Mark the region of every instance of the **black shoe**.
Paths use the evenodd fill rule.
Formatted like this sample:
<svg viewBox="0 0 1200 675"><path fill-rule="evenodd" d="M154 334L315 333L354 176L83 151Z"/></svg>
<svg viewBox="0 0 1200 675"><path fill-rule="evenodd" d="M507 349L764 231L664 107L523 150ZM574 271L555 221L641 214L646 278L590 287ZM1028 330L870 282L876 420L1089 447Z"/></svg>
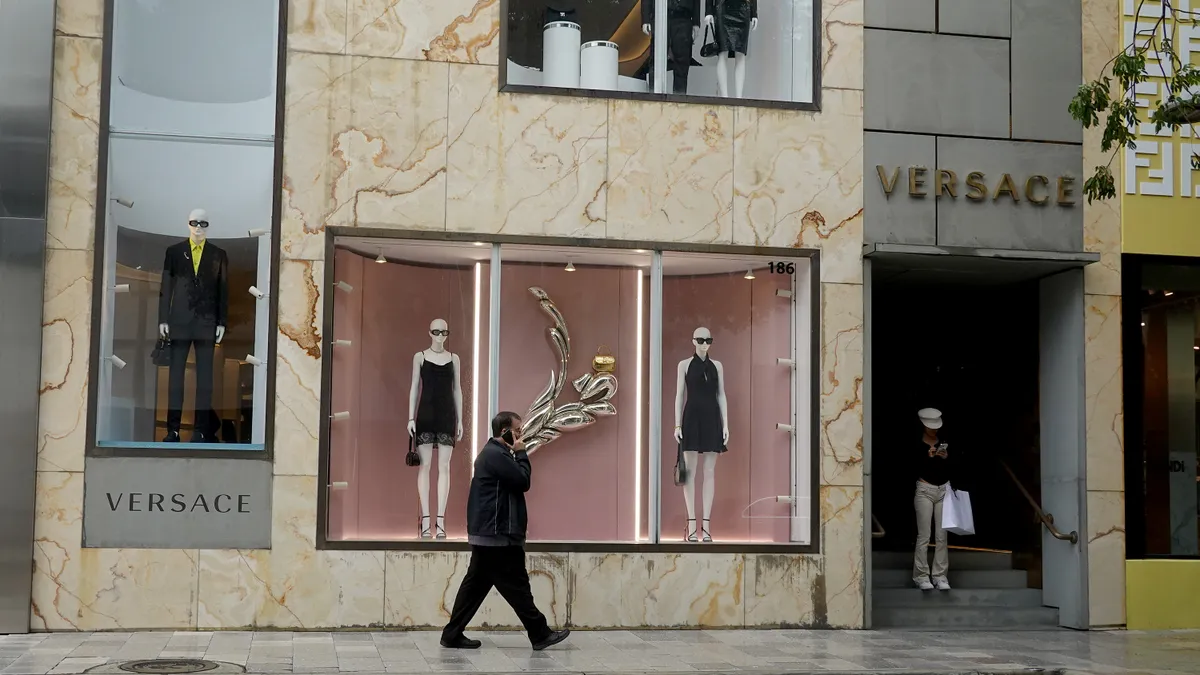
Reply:
<svg viewBox="0 0 1200 675"><path fill-rule="evenodd" d="M562 629L564 630L554 631L546 638L532 645L533 650L540 651L557 644L566 639L570 633L570 629Z"/></svg>
<svg viewBox="0 0 1200 675"><path fill-rule="evenodd" d="M481 641L473 639L461 635L454 639L449 640L443 637L440 641L440 645L445 648L458 649L476 649L481 647Z"/></svg>
<svg viewBox="0 0 1200 675"><path fill-rule="evenodd" d="M212 438L203 432L197 431L192 434L190 441L192 443L208 443L212 442Z"/></svg>
<svg viewBox="0 0 1200 675"><path fill-rule="evenodd" d="M178 431L169 431L163 439L162 443L176 443L180 442L180 435Z"/></svg>

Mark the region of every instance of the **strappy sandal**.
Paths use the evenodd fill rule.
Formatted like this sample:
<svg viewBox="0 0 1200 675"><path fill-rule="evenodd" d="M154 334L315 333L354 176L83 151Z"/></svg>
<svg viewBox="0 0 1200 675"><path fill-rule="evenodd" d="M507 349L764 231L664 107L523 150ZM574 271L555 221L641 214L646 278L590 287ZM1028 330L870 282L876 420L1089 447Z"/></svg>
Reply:
<svg viewBox="0 0 1200 675"><path fill-rule="evenodd" d="M697 532L693 524L697 521L693 517L686 520L689 525L685 529L685 541L694 543L698 541Z"/></svg>
<svg viewBox="0 0 1200 675"><path fill-rule="evenodd" d="M422 539L427 539L431 537L431 532L427 523L430 519L430 516L421 516L419 520L419 537Z"/></svg>
<svg viewBox="0 0 1200 675"><path fill-rule="evenodd" d="M703 524L701 528L701 533L702 535L701 540L706 543L711 543L713 540L709 531L708 527L709 519L701 519Z"/></svg>
<svg viewBox="0 0 1200 675"><path fill-rule="evenodd" d="M446 539L447 536L444 524L444 516L437 516L436 519L437 521L435 539Z"/></svg>

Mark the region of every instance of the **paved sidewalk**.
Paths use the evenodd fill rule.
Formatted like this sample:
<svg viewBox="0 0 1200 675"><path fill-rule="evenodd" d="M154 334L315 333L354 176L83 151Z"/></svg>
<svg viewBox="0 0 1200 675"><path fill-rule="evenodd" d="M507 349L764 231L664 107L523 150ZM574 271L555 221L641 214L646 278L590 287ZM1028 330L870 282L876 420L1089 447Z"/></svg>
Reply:
<svg viewBox="0 0 1200 675"><path fill-rule="evenodd" d="M1200 675L1200 632L1145 633L1133 632L1079 633L1066 631L986 633L980 632L740 631L577 631L562 645L535 654L521 633L469 633L485 642L482 649L470 651L440 649L437 632L339 632L335 633L217 632L68 633L0 636L0 674L80 673L85 671L116 672L116 663L154 658L200 658L244 666L251 673L418 673L448 671L508 673L533 671L567 673L712 672L801 673L810 672L1009 673L1035 667L1079 673L1158 675Z"/></svg>

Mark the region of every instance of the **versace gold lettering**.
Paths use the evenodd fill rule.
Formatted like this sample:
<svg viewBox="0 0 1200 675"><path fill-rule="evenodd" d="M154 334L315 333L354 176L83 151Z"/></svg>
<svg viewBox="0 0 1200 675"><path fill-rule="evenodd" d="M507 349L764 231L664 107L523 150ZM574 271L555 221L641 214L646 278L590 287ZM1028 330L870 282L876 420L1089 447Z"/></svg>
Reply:
<svg viewBox="0 0 1200 675"><path fill-rule="evenodd" d="M911 196L918 197L926 197L925 184L925 179L928 169L924 167L913 166L909 168L909 192Z"/></svg>
<svg viewBox="0 0 1200 675"><path fill-rule="evenodd" d="M935 195L940 198L944 192L949 194L950 198L957 198L957 176L954 171L939 169L935 185Z"/></svg>
<svg viewBox="0 0 1200 675"><path fill-rule="evenodd" d="M1073 194L1073 187L1075 179L1069 176L1060 176L1057 182L1057 204L1064 206L1072 206L1076 203Z"/></svg>
<svg viewBox="0 0 1200 675"><path fill-rule="evenodd" d="M1014 203L1020 201L1015 184L1010 174L1004 173L1000 181L997 186L993 201L999 200L1002 195L1006 194L1011 197Z"/></svg>
<svg viewBox="0 0 1200 675"><path fill-rule="evenodd" d="M960 185L959 174L952 170L913 165L907 168L909 197L920 199L929 196L928 180L933 179L933 195L939 199L946 195L949 199L958 199ZM1076 204L1075 188L1076 178L1064 175L1053 178L1042 174L1033 174L1024 179L1024 196L1030 203L1040 206L1050 203L1052 190L1056 190L1056 203L1061 206L1072 206ZM1022 196L1019 180L1010 173L1002 173L993 190L989 185L987 174L981 171L972 171L966 174L964 198L980 203L990 198L994 203L1007 196L1015 204L1019 204ZM888 168L884 165L876 165L877 175L885 195L890 198L898 185L903 167Z"/></svg>
<svg viewBox="0 0 1200 675"><path fill-rule="evenodd" d="M1025 186L1025 194L1027 199L1032 203L1038 205L1044 205L1048 202L1049 179L1043 175L1034 175L1027 179ZM1035 196L1035 185L1039 183L1046 192L1042 197Z"/></svg>
<svg viewBox="0 0 1200 675"><path fill-rule="evenodd" d="M966 195L967 198L974 201L983 201L987 196L988 190L984 181L986 176L981 172L973 171L968 174L966 181L968 188Z"/></svg>
<svg viewBox="0 0 1200 675"><path fill-rule="evenodd" d="M886 195L890 196L894 190L899 178L900 172L899 166L893 171L889 181L884 165L877 165L876 169L883 188Z"/></svg>

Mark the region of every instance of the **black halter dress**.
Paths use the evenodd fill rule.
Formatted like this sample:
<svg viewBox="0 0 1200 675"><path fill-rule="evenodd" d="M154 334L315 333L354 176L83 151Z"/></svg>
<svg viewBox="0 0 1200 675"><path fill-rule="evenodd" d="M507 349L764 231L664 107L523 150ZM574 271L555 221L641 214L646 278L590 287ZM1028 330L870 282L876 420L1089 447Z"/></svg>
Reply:
<svg viewBox="0 0 1200 675"><path fill-rule="evenodd" d="M421 445L435 444L448 447L453 446L457 423L457 416L453 392L453 385L455 376L453 358L445 364L435 364L423 358L421 368L421 392L415 421L416 429L416 444Z"/></svg>
<svg viewBox="0 0 1200 675"><path fill-rule="evenodd" d="M718 398L720 388L719 375L716 367L711 359L703 359L694 355L688 365L685 376L686 394L686 401L682 417L682 449L686 452L704 452L723 453L727 449L723 440L723 423Z"/></svg>

